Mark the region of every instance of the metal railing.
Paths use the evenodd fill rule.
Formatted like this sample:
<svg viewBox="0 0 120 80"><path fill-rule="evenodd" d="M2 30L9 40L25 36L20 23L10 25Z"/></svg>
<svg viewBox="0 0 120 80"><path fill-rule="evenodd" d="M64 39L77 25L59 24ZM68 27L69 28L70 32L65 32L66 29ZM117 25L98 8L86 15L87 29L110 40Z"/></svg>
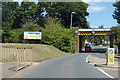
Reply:
<svg viewBox="0 0 120 80"><path fill-rule="evenodd" d="M32 64L32 47L16 47L6 46L2 46L2 62L16 62L15 66L16 66L15 70L20 70L20 69Z"/></svg>

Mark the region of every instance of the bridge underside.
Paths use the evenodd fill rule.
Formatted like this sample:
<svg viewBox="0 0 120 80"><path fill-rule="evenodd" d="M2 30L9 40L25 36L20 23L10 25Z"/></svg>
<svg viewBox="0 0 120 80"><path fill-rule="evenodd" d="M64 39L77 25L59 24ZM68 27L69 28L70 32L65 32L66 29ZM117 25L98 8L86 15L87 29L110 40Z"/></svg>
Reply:
<svg viewBox="0 0 120 80"><path fill-rule="evenodd" d="M77 52L82 52L82 37L85 36L110 36L110 48L113 48L113 44L114 36L112 33L112 29L83 29L75 28L77 37L77 43L76 48L77 46Z"/></svg>

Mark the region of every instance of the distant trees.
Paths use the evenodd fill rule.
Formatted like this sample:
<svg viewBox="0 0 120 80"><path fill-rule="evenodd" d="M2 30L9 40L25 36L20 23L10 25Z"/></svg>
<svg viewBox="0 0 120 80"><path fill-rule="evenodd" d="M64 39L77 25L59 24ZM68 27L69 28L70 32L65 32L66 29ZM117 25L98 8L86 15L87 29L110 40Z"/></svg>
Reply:
<svg viewBox="0 0 120 80"><path fill-rule="evenodd" d="M109 36L92 36L90 37L85 37L89 40L88 41L93 43L94 41L95 45L102 45L103 41L108 41L109 40ZM102 25L101 25L97 28L102 29L105 27Z"/></svg>

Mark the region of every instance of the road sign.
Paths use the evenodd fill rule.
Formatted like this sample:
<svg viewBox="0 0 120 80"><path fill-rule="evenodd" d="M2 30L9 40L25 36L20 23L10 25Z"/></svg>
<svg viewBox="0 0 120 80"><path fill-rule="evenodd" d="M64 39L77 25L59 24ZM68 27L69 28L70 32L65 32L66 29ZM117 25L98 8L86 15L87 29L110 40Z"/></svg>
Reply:
<svg viewBox="0 0 120 80"><path fill-rule="evenodd" d="M93 36L95 33L95 31L92 31Z"/></svg>
<svg viewBox="0 0 120 80"><path fill-rule="evenodd" d="M107 49L107 53L106 60L107 64L114 64L114 48L109 48Z"/></svg>

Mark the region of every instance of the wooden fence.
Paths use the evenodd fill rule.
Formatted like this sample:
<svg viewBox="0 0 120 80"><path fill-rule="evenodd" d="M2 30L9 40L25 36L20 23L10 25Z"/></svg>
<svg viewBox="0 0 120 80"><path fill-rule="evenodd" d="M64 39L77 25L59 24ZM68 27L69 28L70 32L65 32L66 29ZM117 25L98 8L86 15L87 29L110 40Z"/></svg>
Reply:
<svg viewBox="0 0 120 80"><path fill-rule="evenodd" d="M16 65L15 70L20 70L20 69L32 64L32 47L16 47L6 46L2 46L2 62L15 62L15 64L16 62L15 67Z"/></svg>

